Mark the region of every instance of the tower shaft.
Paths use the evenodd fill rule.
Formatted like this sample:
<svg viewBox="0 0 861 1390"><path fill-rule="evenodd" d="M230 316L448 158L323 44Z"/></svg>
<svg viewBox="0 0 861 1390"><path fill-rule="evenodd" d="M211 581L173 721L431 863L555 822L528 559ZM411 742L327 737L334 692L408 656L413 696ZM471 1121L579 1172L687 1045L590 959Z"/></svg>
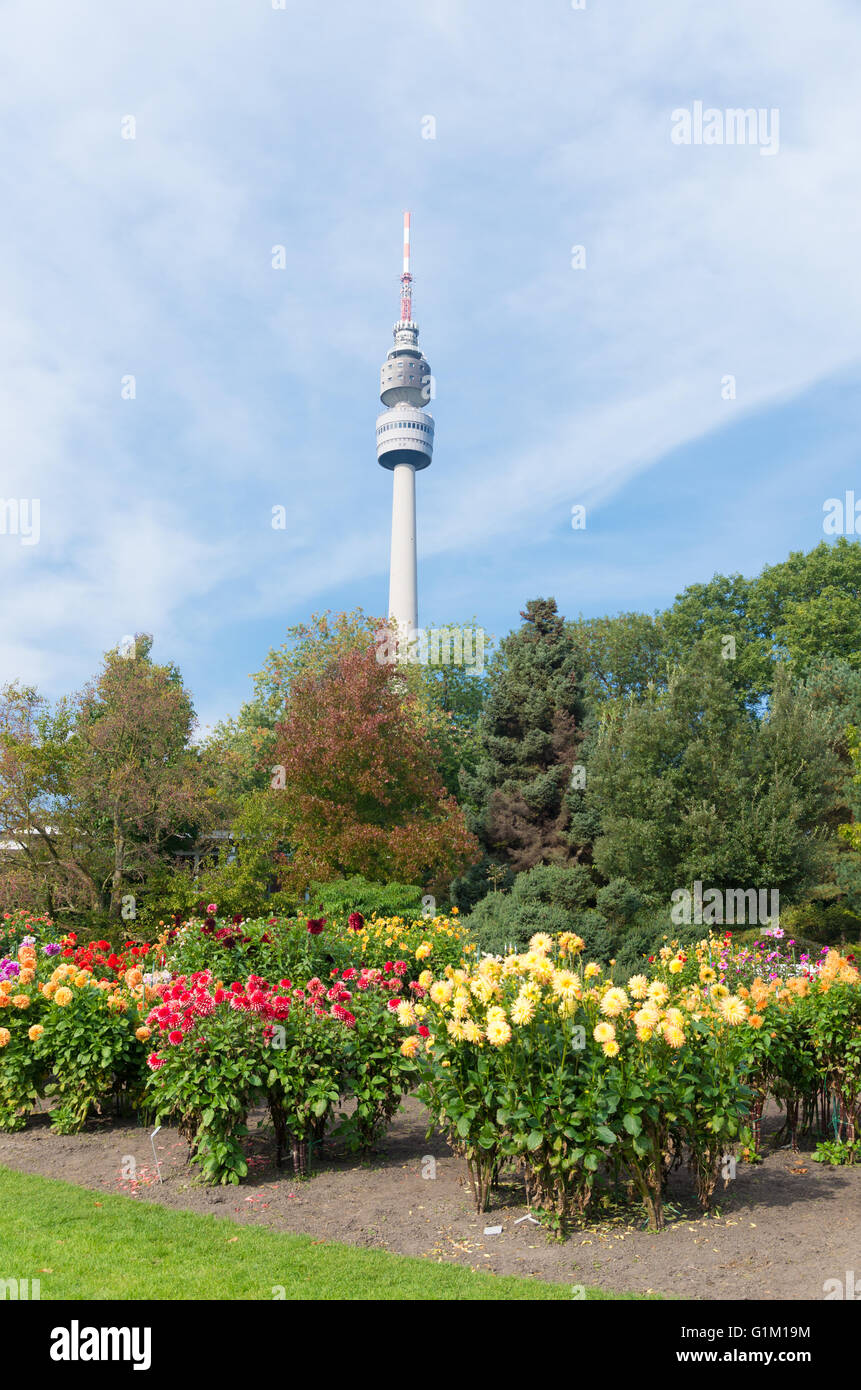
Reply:
<svg viewBox="0 0 861 1390"><path fill-rule="evenodd" d="M394 467L389 598L389 618L393 621L405 642L417 628L417 562L416 539L416 478L414 465L400 462Z"/></svg>

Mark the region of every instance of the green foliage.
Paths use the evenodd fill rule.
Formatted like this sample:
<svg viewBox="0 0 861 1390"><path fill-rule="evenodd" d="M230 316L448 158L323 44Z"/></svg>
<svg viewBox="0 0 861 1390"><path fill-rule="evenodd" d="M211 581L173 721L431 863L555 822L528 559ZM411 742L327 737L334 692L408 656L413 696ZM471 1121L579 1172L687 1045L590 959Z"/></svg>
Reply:
<svg viewBox="0 0 861 1390"><path fill-rule="evenodd" d="M419 1077L419 1064L401 1053L400 1048L404 1035L396 1013L388 1009L385 993L377 989L367 991L355 1009L356 1023L344 1036L343 1076L342 1088L350 1094L353 1102L351 1111L341 1113L339 1125L335 1132L351 1152L368 1153L383 1136L400 1104L403 1095L417 1084Z"/></svg>
<svg viewBox="0 0 861 1390"><path fill-rule="evenodd" d="M263 1082L260 1072L261 1057L249 1045L249 1023L246 1015L223 1007L204 1019L193 1034L187 1034L180 1045L162 1048L162 1064L148 1076L148 1098L160 1119L174 1118L191 1146L191 1162L197 1165L205 1182L235 1185L248 1172L241 1142L247 1133L247 1113Z"/></svg>
<svg viewBox="0 0 861 1390"><path fill-rule="evenodd" d="M855 1163L861 1150L861 1141L857 1140L850 1141L840 1140L833 1141L820 1141L816 1146L812 1154L814 1161L833 1166L851 1165Z"/></svg>
<svg viewBox="0 0 861 1390"><path fill-rule="evenodd" d="M540 865L516 876L510 893L492 892L479 902L466 921L482 952L504 954L512 945L519 950L524 948L533 934L539 931L555 935L563 931L580 930L581 916L595 899L595 884L589 869L581 865Z"/></svg>
<svg viewBox="0 0 861 1390"><path fill-rule="evenodd" d="M415 921L422 916L422 898L424 891L421 886L394 882L384 883L372 883L359 874L323 883L315 882L310 885L310 904L315 911L334 917L345 917L356 911L368 918L375 914L381 917L398 916Z"/></svg>
<svg viewBox="0 0 861 1390"><path fill-rule="evenodd" d="M553 599L529 601L521 628L504 639L490 666L487 699L478 724L480 750L475 773L465 770L460 784L483 850L492 858L519 871L544 863L569 860L567 787L579 742L582 705L575 652Z"/></svg>
<svg viewBox="0 0 861 1390"><path fill-rule="evenodd" d="M667 638L659 620L645 614L629 612L610 617L580 619L567 625L567 633L577 656L578 665L583 673L584 690L591 705L598 705L607 700L644 696L648 689L665 683L667 666Z"/></svg>
<svg viewBox="0 0 861 1390"><path fill-rule="evenodd" d="M31 1026L42 1022L44 1003L40 996L34 996L30 1006L25 1010L7 1006L0 1011L0 1027L11 1035L0 1051L0 1131L13 1131L23 1129L34 1102L43 1092L50 1069L47 1059L28 1037L28 1031Z"/></svg>
<svg viewBox="0 0 861 1390"><path fill-rule="evenodd" d="M133 1004L124 1011L113 1008L95 984L71 988L72 999L64 1006L54 1005L45 1012L43 1019L45 1030L35 1047L38 1056L46 1062L54 1079L45 1089L45 1094L57 1095L57 1103L51 1112L53 1129L60 1134L78 1133L92 1112L102 1113L112 1105L139 1104L145 1077L144 1052L134 1033L142 1019Z"/></svg>
<svg viewBox="0 0 861 1390"><path fill-rule="evenodd" d="M719 654L706 644L694 660L674 673L665 692L651 692L644 701L610 708L586 748L587 788L581 795L600 821L601 832L594 845L594 866L608 880L623 876L654 904L669 903L673 890L699 879L711 886L768 885L789 900L799 897L819 879L824 859L821 815L832 797L840 771L823 722L803 692L793 691L784 672L778 675L767 717L760 720L738 699Z"/></svg>

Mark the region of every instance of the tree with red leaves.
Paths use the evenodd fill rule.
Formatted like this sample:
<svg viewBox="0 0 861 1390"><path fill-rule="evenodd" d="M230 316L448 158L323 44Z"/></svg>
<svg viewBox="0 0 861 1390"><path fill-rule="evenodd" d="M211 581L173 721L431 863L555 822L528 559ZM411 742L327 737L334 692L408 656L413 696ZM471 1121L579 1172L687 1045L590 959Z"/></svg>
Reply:
<svg viewBox="0 0 861 1390"><path fill-rule="evenodd" d="M283 885L302 890L308 882L359 873L375 881L443 882L475 860L479 849L457 804L445 790L434 751L421 726L419 715L398 667L380 663L373 648L345 652L320 671L309 672L293 682L281 723L277 726L275 762L278 768L270 794L284 810L278 817L293 848L284 859Z"/></svg>

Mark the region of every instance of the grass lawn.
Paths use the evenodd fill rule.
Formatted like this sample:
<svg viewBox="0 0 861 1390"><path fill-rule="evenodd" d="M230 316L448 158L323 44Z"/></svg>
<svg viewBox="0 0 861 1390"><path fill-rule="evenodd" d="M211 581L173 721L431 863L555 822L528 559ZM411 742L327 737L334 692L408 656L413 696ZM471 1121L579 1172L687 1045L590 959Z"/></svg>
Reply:
<svg viewBox="0 0 861 1390"><path fill-rule="evenodd" d="M277 1296L292 1300L571 1300L571 1286L478 1273L454 1266L251 1227L220 1218L179 1211L124 1196L106 1194L0 1167L0 1209L3 1213L0 1278L40 1279L42 1299L270 1300ZM588 1288L587 1299L637 1299L643 1295L615 1295Z"/></svg>

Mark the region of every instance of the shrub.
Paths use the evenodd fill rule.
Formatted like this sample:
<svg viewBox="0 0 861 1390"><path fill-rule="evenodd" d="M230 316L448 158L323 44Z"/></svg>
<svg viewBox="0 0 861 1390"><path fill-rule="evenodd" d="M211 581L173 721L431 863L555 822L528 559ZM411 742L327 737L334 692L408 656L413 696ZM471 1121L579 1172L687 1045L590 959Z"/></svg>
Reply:
<svg viewBox="0 0 861 1390"><path fill-rule="evenodd" d="M162 1000L148 1015L146 1024L153 1031L156 1046L147 1059L151 1072L147 1089L159 1118L174 1117L191 1147L191 1158L208 1182L235 1183L248 1172L242 1148L248 1110L255 1093L263 1084L260 1051L250 1046L252 1025L257 1025L262 1009L249 1013L239 1007L240 998L250 1011L257 981L252 975L245 987L238 983L230 993L215 984L209 971L191 977L179 976L164 988Z"/></svg>
<svg viewBox="0 0 861 1390"><path fill-rule="evenodd" d="M532 935L540 931L556 936L562 932L580 928L579 920L595 897L595 887L589 870L584 866L541 865L516 876L510 893L491 892L477 904L466 921L482 952L503 953L512 945L521 950Z"/></svg>
<svg viewBox="0 0 861 1390"><path fill-rule="evenodd" d="M46 1074L45 1063L35 1044L41 1031L45 1002L35 987L36 953L32 946L21 946L16 961L6 958L0 963L0 1129L9 1131L23 1128L33 1103L42 1092Z"/></svg>
<svg viewBox="0 0 861 1390"><path fill-rule="evenodd" d="M376 915L380 917L399 917L410 920L418 920L423 916L422 902L423 890L420 886L397 883L380 884L371 882L359 875L322 883L311 883L309 900L315 905L314 910L334 918L345 917L354 912L359 912L366 918Z"/></svg>
<svg viewBox="0 0 861 1390"><path fill-rule="evenodd" d="M74 966L62 966L55 972L56 982L47 987L48 1006L44 1015L44 1029L36 1049L49 1066L54 1080L45 1087L45 1094L55 1094L59 1101L52 1111L52 1129L65 1134L79 1131L93 1110L101 1112L112 1103L119 1109L124 1101L134 1104L140 1100L145 1075L144 1050L134 1033L143 1024L138 1005L142 998L121 987L112 988L108 981L97 982L91 974L76 971Z"/></svg>
<svg viewBox="0 0 861 1390"><path fill-rule="evenodd" d="M405 996L407 963L399 960L384 970L364 968L358 972L349 968L339 977L342 985L355 992L355 1023L345 1037L342 1087L350 1093L355 1103L351 1114L342 1114L337 1134L352 1151L368 1152L388 1126L405 1092L411 1089L419 1080L419 1067L413 1059L419 1043L403 1042L401 1018L415 1020L413 1002ZM407 988L420 998L425 990L414 980ZM338 987L338 972L334 972L333 990Z"/></svg>
<svg viewBox="0 0 861 1390"><path fill-rule="evenodd" d="M704 1207L710 1202L722 1148L739 1134L751 1095L742 1080L746 1008L738 999L717 1008L682 982L672 960L659 960L650 973L629 979L626 990L612 984L597 963L579 964L584 942L569 932L557 940L538 934L527 952L502 961L485 959L470 972L453 970L430 986L425 1018L430 1031L421 1095L456 1151L465 1155L477 1206L482 1210L500 1160L511 1157L525 1164L528 1193L558 1227L586 1209L599 1167L625 1172L637 1186L652 1228L661 1227L665 1154L688 1150Z"/></svg>

